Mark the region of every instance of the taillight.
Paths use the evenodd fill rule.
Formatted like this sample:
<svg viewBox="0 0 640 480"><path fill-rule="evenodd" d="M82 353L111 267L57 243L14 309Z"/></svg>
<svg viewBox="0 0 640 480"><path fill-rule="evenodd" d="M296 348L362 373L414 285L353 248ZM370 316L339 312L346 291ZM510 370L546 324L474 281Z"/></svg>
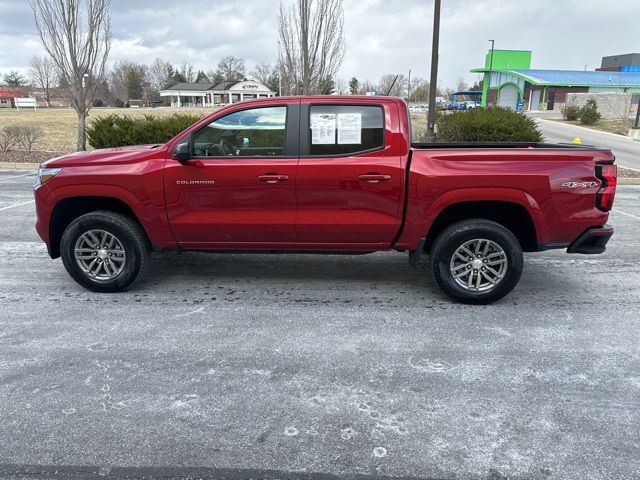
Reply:
<svg viewBox="0 0 640 480"><path fill-rule="evenodd" d="M609 211L612 209L614 200L617 183L617 166L613 164L598 164L596 167L596 177L601 180L602 184L600 189L597 193L596 198L596 207L601 210L605 211Z"/></svg>

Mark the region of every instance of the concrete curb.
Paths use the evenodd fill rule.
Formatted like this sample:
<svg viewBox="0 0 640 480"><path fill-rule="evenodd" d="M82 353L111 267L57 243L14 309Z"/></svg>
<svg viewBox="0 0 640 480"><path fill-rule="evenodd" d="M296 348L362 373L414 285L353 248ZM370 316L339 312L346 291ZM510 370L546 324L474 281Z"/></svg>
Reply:
<svg viewBox="0 0 640 480"><path fill-rule="evenodd" d="M25 170L37 170L40 164L38 163L27 163L7 162L0 162L0 169L4 169Z"/></svg>

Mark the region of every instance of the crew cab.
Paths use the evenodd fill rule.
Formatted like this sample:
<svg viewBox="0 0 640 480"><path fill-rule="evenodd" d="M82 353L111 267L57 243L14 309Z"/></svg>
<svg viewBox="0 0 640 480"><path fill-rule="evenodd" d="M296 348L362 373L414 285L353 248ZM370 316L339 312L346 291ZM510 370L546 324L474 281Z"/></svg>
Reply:
<svg viewBox="0 0 640 480"><path fill-rule="evenodd" d="M49 160L42 165L35 184L37 230L52 258L60 257L71 278L90 290L102 292L126 291L141 275L153 251L168 249L211 251L362 253L391 250L408 251L411 264L418 269L422 255L428 255L428 269L440 288L457 301L480 304L493 302L514 289L522 273L523 253L565 248L568 253L602 254L614 230L606 224L614 199L617 175L612 152L591 147L537 143L457 144L412 144L410 119L405 101L395 97L311 96L251 100L233 104L210 114L164 144L116 148L74 153Z"/></svg>

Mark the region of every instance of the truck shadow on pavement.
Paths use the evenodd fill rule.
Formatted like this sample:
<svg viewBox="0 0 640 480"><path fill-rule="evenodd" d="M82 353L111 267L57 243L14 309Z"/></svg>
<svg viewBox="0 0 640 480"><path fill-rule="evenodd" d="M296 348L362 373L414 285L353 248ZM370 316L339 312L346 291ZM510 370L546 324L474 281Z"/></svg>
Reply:
<svg viewBox="0 0 640 480"><path fill-rule="evenodd" d="M413 269L409 264L405 253L386 252L363 255L269 253L232 253L164 252L154 255L144 281L131 290L139 292L156 288L187 288L193 291L208 285L242 286L247 289L279 289L323 295L332 289L338 297L353 297L355 291L364 296L376 294L380 297L404 297L442 302L452 302L433 282L428 271L428 258L424 256L417 269ZM583 294L587 298L590 293L580 288L580 282L576 276L561 269L552 274L540 264L529 264L525 263L525 269L520 283L513 292L500 302L530 302L537 297L548 300L550 296L571 298L575 302Z"/></svg>
<svg viewBox="0 0 640 480"><path fill-rule="evenodd" d="M445 480L445 477L393 477L377 475L349 474L344 476L326 473L315 473L252 469L233 469L202 467L120 467L32 465L0 465L0 478L18 478L26 480L123 480L128 479L165 480L207 479L224 480L274 480L278 479L299 480L397 480Z"/></svg>

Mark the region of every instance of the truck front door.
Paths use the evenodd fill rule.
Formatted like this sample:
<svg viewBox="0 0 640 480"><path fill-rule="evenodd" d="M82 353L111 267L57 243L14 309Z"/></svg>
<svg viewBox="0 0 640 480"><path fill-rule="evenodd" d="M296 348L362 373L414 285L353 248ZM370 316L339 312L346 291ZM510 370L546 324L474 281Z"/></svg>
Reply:
<svg viewBox="0 0 640 480"><path fill-rule="evenodd" d="M165 194L168 218L173 233L180 245L186 248L261 248L280 243L288 244L297 242L295 226L296 210L296 181L298 157L298 101L275 106L269 105L244 108L215 119L182 141L189 143L191 158L183 163L169 159L165 168Z"/></svg>

